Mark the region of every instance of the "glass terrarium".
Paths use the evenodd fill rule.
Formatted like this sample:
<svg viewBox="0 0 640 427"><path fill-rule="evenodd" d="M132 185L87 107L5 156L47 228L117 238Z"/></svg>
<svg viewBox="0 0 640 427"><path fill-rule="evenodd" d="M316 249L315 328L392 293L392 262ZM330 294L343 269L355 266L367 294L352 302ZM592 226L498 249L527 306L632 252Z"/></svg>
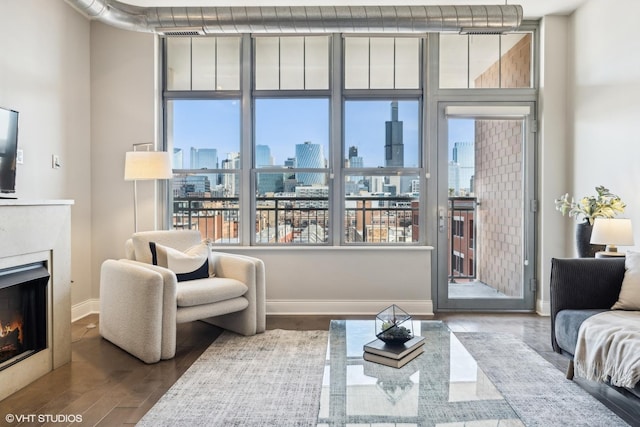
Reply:
<svg viewBox="0 0 640 427"><path fill-rule="evenodd" d="M413 338L412 320L410 315L396 305L392 305L376 315L376 337L388 344L402 344Z"/></svg>

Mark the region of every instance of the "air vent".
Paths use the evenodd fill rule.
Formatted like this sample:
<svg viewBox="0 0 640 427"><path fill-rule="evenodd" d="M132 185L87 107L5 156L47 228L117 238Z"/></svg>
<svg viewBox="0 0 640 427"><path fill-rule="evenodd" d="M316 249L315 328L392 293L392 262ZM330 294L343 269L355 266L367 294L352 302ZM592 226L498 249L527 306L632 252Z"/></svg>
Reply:
<svg viewBox="0 0 640 427"><path fill-rule="evenodd" d="M177 28L156 28L156 33L162 36L181 37L187 37L200 36L205 35L205 30L201 27L181 27Z"/></svg>
<svg viewBox="0 0 640 427"><path fill-rule="evenodd" d="M504 29L488 28L462 28L458 34L465 35L501 35L508 31Z"/></svg>

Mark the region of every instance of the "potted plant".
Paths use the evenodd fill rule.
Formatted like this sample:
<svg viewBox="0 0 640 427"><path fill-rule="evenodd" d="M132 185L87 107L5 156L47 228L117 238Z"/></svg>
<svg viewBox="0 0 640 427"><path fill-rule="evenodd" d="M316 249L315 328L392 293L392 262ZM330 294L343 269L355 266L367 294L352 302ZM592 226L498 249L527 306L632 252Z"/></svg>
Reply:
<svg viewBox="0 0 640 427"><path fill-rule="evenodd" d="M604 250L604 246L592 245L590 243L591 232L595 218L614 218L618 213L623 213L626 205L619 197L603 186L599 186L595 188L597 194L594 196L585 196L576 202L573 198L569 199L568 193L555 200L556 209L564 215L568 215L579 221L576 227L576 245L579 257L593 257L597 251Z"/></svg>

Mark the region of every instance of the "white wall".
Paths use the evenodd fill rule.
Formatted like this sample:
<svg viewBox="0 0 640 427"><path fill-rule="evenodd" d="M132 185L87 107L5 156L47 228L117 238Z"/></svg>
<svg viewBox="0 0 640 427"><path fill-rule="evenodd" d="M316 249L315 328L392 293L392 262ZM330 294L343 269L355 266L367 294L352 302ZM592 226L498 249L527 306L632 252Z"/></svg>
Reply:
<svg viewBox="0 0 640 427"><path fill-rule="evenodd" d="M93 235L92 244L93 298L99 298L99 276L101 263L107 258L124 258L124 242L134 232L133 213L133 183L124 181L124 168L125 152L133 150L133 144L154 141L155 129L155 67L154 63L155 35L125 31L94 21L91 24L91 87L92 201ZM152 209L154 184L150 181L138 183L139 209L139 231L153 229L154 214Z"/></svg>
<svg viewBox="0 0 640 427"><path fill-rule="evenodd" d="M640 249L640 243L640 154L640 40L634 33L640 13L640 3L635 0L618 0L612 8L612 2L605 0L591 0L575 12L570 20L569 35L570 68L567 83L570 90L568 122L570 126L568 135L570 164L567 191L577 197L594 194L596 186L603 185L622 198L628 204L624 216L632 219L636 246L622 249Z"/></svg>
<svg viewBox="0 0 640 427"><path fill-rule="evenodd" d="M90 261L91 253L91 199L89 56L89 22L62 1L18 0L1 0L0 5L0 105L19 111L19 147L24 152L24 164L17 166L16 182L17 196L23 200L62 199L73 199L75 203L72 208L72 303L79 303L92 297ZM60 155L62 168L53 170L51 164L52 154Z"/></svg>
<svg viewBox="0 0 640 427"><path fill-rule="evenodd" d="M413 315L434 313L431 295L431 262L432 250L425 248L358 248L354 247L326 248L297 247L293 248L257 248L227 249L227 251L258 257L265 262L267 283L267 312L282 314L374 314L394 303Z"/></svg>
<svg viewBox="0 0 640 427"><path fill-rule="evenodd" d="M556 211L554 200L567 191L568 174L566 165L568 161L567 148L567 41L568 17L548 16L541 21L540 36L540 74L538 112L539 121L538 144L538 196L540 201L538 219L538 258L537 263L538 291L536 297L536 312L543 314L550 314L549 299L550 259L554 257L560 258L568 256L568 250L571 246L567 244L566 227L569 220Z"/></svg>

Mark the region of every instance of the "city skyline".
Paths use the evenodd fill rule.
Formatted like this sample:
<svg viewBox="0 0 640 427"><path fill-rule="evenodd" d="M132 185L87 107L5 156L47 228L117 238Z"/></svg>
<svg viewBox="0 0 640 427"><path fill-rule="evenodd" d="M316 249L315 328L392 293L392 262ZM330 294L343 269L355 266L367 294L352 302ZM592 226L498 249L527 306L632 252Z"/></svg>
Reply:
<svg viewBox="0 0 640 427"><path fill-rule="evenodd" d="M322 145L325 158L329 159L329 107L327 99L257 99L256 104L254 145L268 145L274 166L286 166L286 160L295 156L295 145L309 141ZM200 149L216 149L219 158L226 158L227 153L240 152L240 106L237 100L175 100L170 102L170 109L173 119L168 134L172 149L181 149L186 154L191 148ZM345 103L345 126L342 159L348 159L348 147L356 146L364 162L363 167L376 167L385 166L385 126L391 116L390 110L391 100L377 101L349 101ZM403 123L404 147L404 167L418 167L419 118L417 101L399 101L398 120ZM174 165L174 169L188 169L188 156L182 155L183 165Z"/></svg>

